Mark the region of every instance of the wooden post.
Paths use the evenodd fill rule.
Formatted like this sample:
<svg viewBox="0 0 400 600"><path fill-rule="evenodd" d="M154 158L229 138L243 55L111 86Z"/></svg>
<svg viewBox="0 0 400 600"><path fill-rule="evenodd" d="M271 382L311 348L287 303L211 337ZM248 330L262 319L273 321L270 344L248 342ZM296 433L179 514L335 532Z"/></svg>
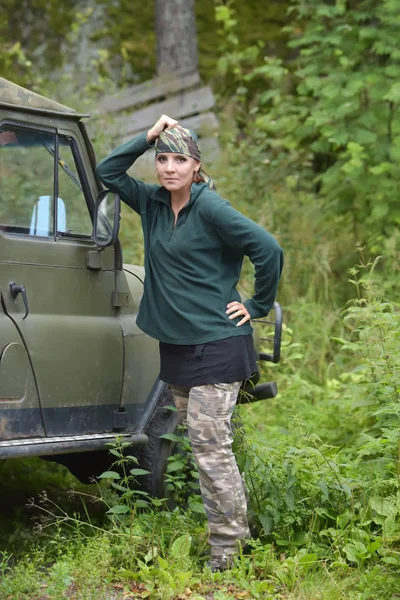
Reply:
<svg viewBox="0 0 400 600"><path fill-rule="evenodd" d="M198 68L198 60L196 30L194 0L155 0L156 18L157 62L157 75L162 76L173 74L186 74L196 72Z"/></svg>

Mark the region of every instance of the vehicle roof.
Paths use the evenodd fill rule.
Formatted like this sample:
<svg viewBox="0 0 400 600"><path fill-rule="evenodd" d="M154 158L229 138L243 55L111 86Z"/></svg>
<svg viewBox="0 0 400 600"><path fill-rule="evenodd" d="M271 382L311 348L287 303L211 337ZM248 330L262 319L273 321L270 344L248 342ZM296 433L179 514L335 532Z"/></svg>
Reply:
<svg viewBox="0 0 400 600"><path fill-rule="evenodd" d="M73 109L25 88L5 79L0 77L0 106L17 108L21 107L29 111L53 114L61 114L65 116L70 116L76 118L88 117L88 114L79 113Z"/></svg>

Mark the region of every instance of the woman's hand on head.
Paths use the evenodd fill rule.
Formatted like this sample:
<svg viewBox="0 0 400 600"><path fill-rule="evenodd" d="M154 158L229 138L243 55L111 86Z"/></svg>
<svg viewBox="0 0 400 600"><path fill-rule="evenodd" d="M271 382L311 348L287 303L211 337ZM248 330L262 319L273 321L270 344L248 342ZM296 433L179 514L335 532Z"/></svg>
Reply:
<svg viewBox="0 0 400 600"><path fill-rule="evenodd" d="M236 326L240 326L242 325L251 319L250 315L245 306L239 302L235 301L227 304L227 309L226 314L230 314L229 319L234 319L243 316L243 318L238 322Z"/></svg>
<svg viewBox="0 0 400 600"><path fill-rule="evenodd" d="M169 117L166 115L162 115L149 131L147 133L146 138L148 143L156 140L162 132L166 129L170 129L178 125L178 121Z"/></svg>

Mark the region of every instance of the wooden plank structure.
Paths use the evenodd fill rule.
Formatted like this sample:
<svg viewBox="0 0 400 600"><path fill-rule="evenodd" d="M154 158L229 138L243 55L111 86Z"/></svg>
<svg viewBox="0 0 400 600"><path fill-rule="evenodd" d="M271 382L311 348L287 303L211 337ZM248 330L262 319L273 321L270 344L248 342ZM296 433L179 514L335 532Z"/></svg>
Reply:
<svg viewBox="0 0 400 600"><path fill-rule="evenodd" d="M182 126L194 129L199 135L203 155L207 162L217 157L219 149L216 133L218 128L218 120L213 111L215 100L211 87L202 85L198 71L198 64L194 0L155 0L156 8L157 77L147 82L129 87L103 99L98 106L97 114L106 115L112 130L111 135L120 141L124 141L150 128L163 113L178 120Z"/></svg>
<svg viewBox="0 0 400 600"><path fill-rule="evenodd" d="M190 74L168 78L160 77L135 86L131 86L113 95L103 98L96 112L102 115L106 114L113 118L113 135L121 141L125 141L140 133L149 129L157 120L161 114L166 114L178 120L183 127L194 129L200 137L203 154L208 158L214 159L218 153L218 145L216 134L219 125L217 117L212 110L215 105L215 98L210 86L201 86L199 74L195 72Z"/></svg>
<svg viewBox="0 0 400 600"><path fill-rule="evenodd" d="M161 101L138 110L132 114L117 121L124 135L131 136L141 131L147 130L157 121L161 114L167 114L178 120L182 118L186 118L186 122L190 122L190 116L197 115L203 111L211 109L215 104L215 100L211 88L208 86L190 91L182 92L166 100Z"/></svg>
<svg viewBox="0 0 400 600"><path fill-rule="evenodd" d="M186 89L196 86L200 84L200 78L197 71L188 75L167 78L162 76L140 84L128 87L113 95L104 98L98 107L100 113L116 112L132 108L132 106L146 103L180 91Z"/></svg>

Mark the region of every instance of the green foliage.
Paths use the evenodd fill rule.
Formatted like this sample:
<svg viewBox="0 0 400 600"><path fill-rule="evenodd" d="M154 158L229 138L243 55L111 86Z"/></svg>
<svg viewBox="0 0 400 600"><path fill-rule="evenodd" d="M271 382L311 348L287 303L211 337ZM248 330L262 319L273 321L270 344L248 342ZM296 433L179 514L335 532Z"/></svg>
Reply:
<svg viewBox="0 0 400 600"><path fill-rule="evenodd" d="M3 33L0 37L0 71L2 76L13 81L17 81L21 84L26 86L29 81L29 74L32 64L21 47L21 43L17 41L13 43L5 38ZM0 19L0 26L2 30L4 26L1 24L1 20L7 15L1 12Z"/></svg>
<svg viewBox="0 0 400 600"><path fill-rule="evenodd" d="M155 25L154 2L143 3L138 0L119 0L111 3L106 0L100 0L99 4L103 7L105 17L100 28L93 33L93 40L98 46L107 46L109 54L109 65L112 71L109 75L120 85L135 81L143 81L153 78L156 72L155 51L156 46L155 35Z"/></svg>
<svg viewBox="0 0 400 600"><path fill-rule="evenodd" d="M146 597L153 598L164 598L168 599L174 597L185 589L191 580L192 572L187 570L190 566L190 561L189 557L192 539L190 535L187 533L175 539L170 548L170 555L168 560L159 556L157 547L152 547L142 560L137 560L138 569L134 572L123 569L119 571L118 575L121 580L136 581L142 582L145 590Z"/></svg>
<svg viewBox="0 0 400 600"><path fill-rule="evenodd" d="M331 563L333 568L341 568L347 564L363 567L376 561L398 569L400 564L396 543L400 533L399 440L400 404L400 313L398 303L388 301L383 297L377 266L378 260L369 261L364 258L364 250L360 248L360 262L350 273L356 296L341 315L345 333L343 337L331 338L338 346L332 350L334 363L321 382L314 381L304 366L296 377L292 356L305 357L302 345L292 341L296 326L284 343L284 364L274 368L283 393L275 421L271 418L271 411L264 427L254 427L253 433L243 440L242 462L251 497L251 513L258 526L261 539L275 544L291 556L299 548ZM251 423L259 423L266 412L262 405L252 407Z"/></svg>
<svg viewBox="0 0 400 600"><path fill-rule="evenodd" d="M43 93L52 83L72 74L77 88L96 86L104 77L115 84L120 85L151 79L156 75L154 2L141 3L136 0L119 0L111 3L104 0L93 0L84 3L78 0L64 4L52 1L34 0L26 6L13 0L6 0L0 16L0 69L2 76ZM265 52L285 53L286 33L282 32L282 26L287 22L286 13L288 1L273 0L266 6L256 0L250 0L237 6L239 40L238 45L242 49L263 39ZM204 80L215 79L215 86L220 87L219 79L215 77L215 61L221 49L217 23L214 12L215 6L225 6L218 0L196 0L195 5L197 23L200 75Z"/></svg>
<svg viewBox="0 0 400 600"><path fill-rule="evenodd" d="M279 181L283 172L294 190L317 190L322 198L322 210L354 234L354 241L365 239L367 232L375 236L374 241L379 248L379 235L394 233L399 223L400 215L396 200L399 183L399 101L398 78L400 71L400 55L398 49L399 12L397 2L369 0L357 3L339 2L328 6L323 2L292 0L291 5L291 24L284 29L290 36L289 46L294 51L288 60L272 56L265 57L264 64L249 70L249 65L257 53L256 45L238 54L235 43L231 41L231 51L220 66L223 73L229 68L234 69L240 88L237 118L239 123L259 146L269 166L269 182ZM236 24L225 12L223 22L228 31ZM255 84L258 92L249 93Z"/></svg>
<svg viewBox="0 0 400 600"><path fill-rule="evenodd" d="M105 42L109 50L110 61L114 71L111 75L115 81L124 84L154 78L156 71L155 50L156 46L154 1L143 5L137 1L119 0L111 4L103 0L99 0L105 7L105 18L102 26L92 37L98 43ZM274 0L266 6L256 0L249 0L245 3L238 3L237 9L238 41L239 48L244 49L246 45L255 43L260 39L264 40L265 52L284 52L286 36L281 27L286 23L286 8L289 2ZM199 69L201 77L206 80L212 79L218 89L221 83L215 75L215 67L216 57L222 51L218 34L218 22L215 18L214 10L228 10L227 4L216 0L196 0L195 5L198 39Z"/></svg>
<svg viewBox="0 0 400 600"><path fill-rule="evenodd" d="M188 506L192 512L204 515L204 511L199 492L198 472L191 449L185 426L180 425L177 432L164 434L160 437L176 442L173 455L168 458L168 462L165 479L169 496L173 503L179 506Z"/></svg>
<svg viewBox="0 0 400 600"><path fill-rule="evenodd" d="M78 1L74 0L67 3L61 3L54 0L33 0L28 3L16 2L12 0L3 0L0 21L0 63L2 76L10 79L22 85L30 86L39 85L45 78L40 74L45 65L49 70L63 64L65 57L60 51L60 40L63 40L75 23Z"/></svg>
<svg viewBox="0 0 400 600"><path fill-rule="evenodd" d="M254 6L249 3L236 2L232 0L225 2L217 0L215 4L215 18L218 25L218 33L220 40L218 56L218 75L215 79L215 85L218 92L225 101L234 99L236 103L235 110L236 121L239 127L245 127L248 113L251 107L251 101L256 93L261 81L244 81L246 75L254 73L256 67L262 65L264 58L270 55L284 57L288 54L287 41L287 34L284 28L288 21L288 11L289 1L271 2L266 5L258 3ZM256 29L249 28L249 22L258 24Z"/></svg>

